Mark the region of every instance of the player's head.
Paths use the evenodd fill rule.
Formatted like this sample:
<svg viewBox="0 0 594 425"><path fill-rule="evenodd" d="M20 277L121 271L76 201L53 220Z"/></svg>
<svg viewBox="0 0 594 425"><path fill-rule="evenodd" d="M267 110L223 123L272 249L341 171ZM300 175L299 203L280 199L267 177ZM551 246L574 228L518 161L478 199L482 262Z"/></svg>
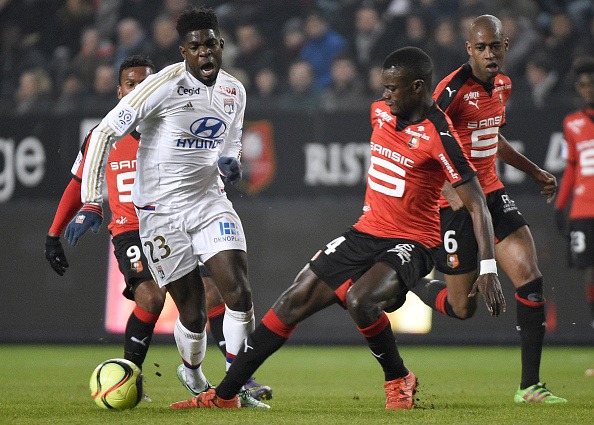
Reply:
<svg viewBox="0 0 594 425"><path fill-rule="evenodd" d="M224 46L224 40L220 37L220 33L217 15L212 9L192 7L184 10L178 17L176 28L181 41L180 51L185 60L188 71L201 82L208 86L213 85L217 77L219 71L222 65L222 53Z"/></svg>
<svg viewBox="0 0 594 425"><path fill-rule="evenodd" d="M155 66L151 59L142 55L133 55L123 60L120 66L119 71L117 91L119 100L133 90L139 83L155 72Z"/></svg>
<svg viewBox="0 0 594 425"><path fill-rule="evenodd" d="M469 62L472 68L473 74L481 81L492 84L497 74L500 72L504 62L505 54L509 46L509 39L504 37L503 30L503 24L499 19L491 15L482 15L474 19L470 27L469 36L470 40L466 42L467 51L470 57Z"/></svg>
<svg viewBox="0 0 594 425"><path fill-rule="evenodd" d="M430 91L432 83L433 65L431 58L421 49L414 47L405 47L395 51L388 55L383 63L381 81L384 87L383 98L393 115L397 115L405 119L410 119L411 115L430 100L431 95Z"/></svg>
<svg viewBox="0 0 594 425"><path fill-rule="evenodd" d="M575 59L572 66L572 71L574 76L575 88L587 108L594 109L594 57L588 56L582 56Z"/></svg>

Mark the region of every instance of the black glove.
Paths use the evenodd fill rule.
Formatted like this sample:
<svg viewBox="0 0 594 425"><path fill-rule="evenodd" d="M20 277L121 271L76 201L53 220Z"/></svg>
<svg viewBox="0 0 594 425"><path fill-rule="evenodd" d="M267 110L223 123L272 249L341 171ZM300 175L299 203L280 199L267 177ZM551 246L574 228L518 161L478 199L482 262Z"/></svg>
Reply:
<svg viewBox="0 0 594 425"><path fill-rule="evenodd" d="M241 180L242 174L241 166L239 162L236 158L230 157L221 157L218 161L218 168L221 175L225 183L235 184Z"/></svg>
<svg viewBox="0 0 594 425"><path fill-rule="evenodd" d="M559 209L555 209L554 216L556 226L559 232L563 237L567 236L566 225L566 220L565 215L563 210Z"/></svg>
<svg viewBox="0 0 594 425"><path fill-rule="evenodd" d="M45 245L45 256L48 261L53 269L61 276L65 273L65 269L69 267L62 245L60 241L60 237L55 237L47 235Z"/></svg>

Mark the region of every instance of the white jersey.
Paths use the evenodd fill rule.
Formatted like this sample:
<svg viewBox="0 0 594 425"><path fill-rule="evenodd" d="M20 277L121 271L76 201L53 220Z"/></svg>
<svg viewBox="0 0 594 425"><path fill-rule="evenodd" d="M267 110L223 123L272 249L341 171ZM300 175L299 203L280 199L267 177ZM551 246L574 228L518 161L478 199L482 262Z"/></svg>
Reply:
<svg viewBox="0 0 594 425"><path fill-rule="evenodd" d="M112 143L119 140L137 127L142 136L137 155L136 179L132 192L132 200L137 207L154 209L185 208L190 207L215 191L220 193L223 186L217 167L217 161L222 156L239 158L241 151L241 140L246 98L244 86L236 79L221 69L213 86L208 87L187 72L185 61L167 67L158 73L148 77L120 101L116 107L106 115L89 140L88 159L84 166L81 191L82 203L102 204L102 181Z"/></svg>

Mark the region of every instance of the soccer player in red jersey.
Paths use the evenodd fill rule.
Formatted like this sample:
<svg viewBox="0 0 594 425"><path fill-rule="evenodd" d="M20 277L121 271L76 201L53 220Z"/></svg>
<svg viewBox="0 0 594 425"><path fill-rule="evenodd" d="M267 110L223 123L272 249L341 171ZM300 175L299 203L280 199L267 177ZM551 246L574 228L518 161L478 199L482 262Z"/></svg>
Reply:
<svg viewBox="0 0 594 425"><path fill-rule="evenodd" d="M555 206L555 214L557 225L562 233L566 234L564 210L572 197L571 206L569 214L570 252L570 266L584 270L586 297L590 307L592 318L592 324L594 328L594 57L581 57L574 60L573 71L575 78L575 87L584 105L583 109L568 115L564 120L564 133L567 144L567 164L564 172Z"/></svg>
<svg viewBox="0 0 594 425"><path fill-rule="evenodd" d="M124 348L124 358L133 362L141 368L149 347L155 324L162 310L166 296L166 290L161 288L154 282L147 265L138 234L138 219L130 195L136 169L136 153L141 135L135 132L117 143L109 158L109 165L106 172L106 180L108 185L110 206L113 216L112 220L108 227L113 237L114 250L120 270L125 277L126 285L123 295L136 303L126 325ZM60 240L61 233L82 205L80 197L82 170L86 155L87 141L93 130L86 137L72 169L73 177L64 192L51 227L46 238L45 255L53 269L60 275L64 274L68 265ZM143 56L131 56L122 62L120 66L117 92L120 99L131 91L149 75L153 74L155 69L151 60Z"/></svg>
<svg viewBox="0 0 594 425"><path fill-rule="evenodd" d="M124 348L124 358L133 362L141 368L149 348L155 325L164 306L166 289L158 286L153 279L143 252L139 232L139 223L131 197L131 190L136 174L136 155L141 135L135 131L116 143L110 153L105 175L112 218L108 228L113 238L114 252L120 270L124 276L126 285L123 295L136 303L126 325ZM46 237L45 254L53 269L62 277L69 266L60 240L60 236L65 227L82 205L80 194L81 179L84 163L87 158L87 142L94 128L86 137L72 169L73 177L63 195L51 227ZM200 271L205 288L207 309L211 332L220 350L226 355L223 331L224 302L206 267L201 264ZM120 99L129 93L149 75L154 73L155 67L151 60L145 56L135 55L127 58L121 63L119 73L118 98ZM252 376L245 387L256 400L272 398L272 390L269 386L258 384ZM242 397L244 404L250 401L247 397Z"/></svg>
<svg viewBox="0 0 594 425"><path fill-rule="evenodd" d="M541 193L548 196L548 202L552 201L557 187L555 177L537 166L515 150L499 132L505 121L505 106L511 91L511 80L500 72L510 42L504 36L501 21L492 15L482 15L473 21L470 28L470 41L465 42L470 61L446 77L437 86L433 96L440 108L446 112L459 136L465 152L478 172L478 177L488 203L496 238L496 259L516 287L517 328L521 338L522 376L520 385L514 397L515 402L559 403L567 400L555 396L540 383L539 370L546 322L545 317L542 275L538 268L536 250L529 227L513 201L506 192L503 184L496 174L495 163L496 155L505 162L531 176L542 189ZM476 300L468 297L477 273L477 248L470 215L456 194L446 182L440 204L442 245L437 249L436 268L445 274L446 282L426 281L415 289L415 293L427 304L444 314L461 319L471 318L476 309Z"/></svg>
<svg viewBox="0 0 594 425"><path fill-rule="evenodd" d="M432 270L434 263L431 251L440 244L438 200L445 180L450 181L472 215L481 260L494 263L494 238L490 215L474 169L467 161L450 121L431 98L431 82L433 66L430 58L420 48L408 47L395 51L386 58L382 70L383 100L373 103L371 110L371 156L363 214L357 223L317 252L296 278L294 282L279 298L247 340L219 386L192 399L175 403L171 407L175 409L210 407L238 407L236 395L243 384L262 363L285 343L300 321L331 305L338 304L347 309L385 372L386 409L411 409L416 388L416 376L405 365L399 353L386 311L392 311L402 305L407 291ZM492 315L497 316L505 309L505 302L495 270L491 269L480 275L473 286L471 296L481 292Z"/></svg>

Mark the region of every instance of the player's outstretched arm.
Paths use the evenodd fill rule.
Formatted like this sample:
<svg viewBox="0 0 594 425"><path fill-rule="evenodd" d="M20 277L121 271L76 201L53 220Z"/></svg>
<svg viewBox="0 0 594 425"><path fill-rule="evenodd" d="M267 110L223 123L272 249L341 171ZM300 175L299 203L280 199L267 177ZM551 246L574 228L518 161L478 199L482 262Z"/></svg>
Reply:
<svg viewBox="0 0 594 425"><path fill-rule="evenodd" d="M558 188L556 177L552 174L542 169L512 147L503 135L499 134L499 138L497 154L498 158L507 164L523 172L531 177L541 188L541 194L547 196L547 203L551 203L554 199Z"/></svg>
<svg viewBox="0 0 594 425"><path fill-rule="evenodd" d="M456 187L456 191L462 200L472 216L474 231L478 246L479 254L481 261L480 274L468 296L473 297L480 291L485 301L487 308L492 316L496 317L506 310L505 300L497 274L495 255L494 233L491 218L481 186L475 176L470 180Z"/></svg>
<svg viewBox="0 0 594 425"><path fill-rule="evenodd" d="M71 245L75 246L79 238L91 227L94 233L98 232L103 220L103 215L101 206L90 204L85 204L75 216L72 221L68 225L64 235Z"/></svg>

